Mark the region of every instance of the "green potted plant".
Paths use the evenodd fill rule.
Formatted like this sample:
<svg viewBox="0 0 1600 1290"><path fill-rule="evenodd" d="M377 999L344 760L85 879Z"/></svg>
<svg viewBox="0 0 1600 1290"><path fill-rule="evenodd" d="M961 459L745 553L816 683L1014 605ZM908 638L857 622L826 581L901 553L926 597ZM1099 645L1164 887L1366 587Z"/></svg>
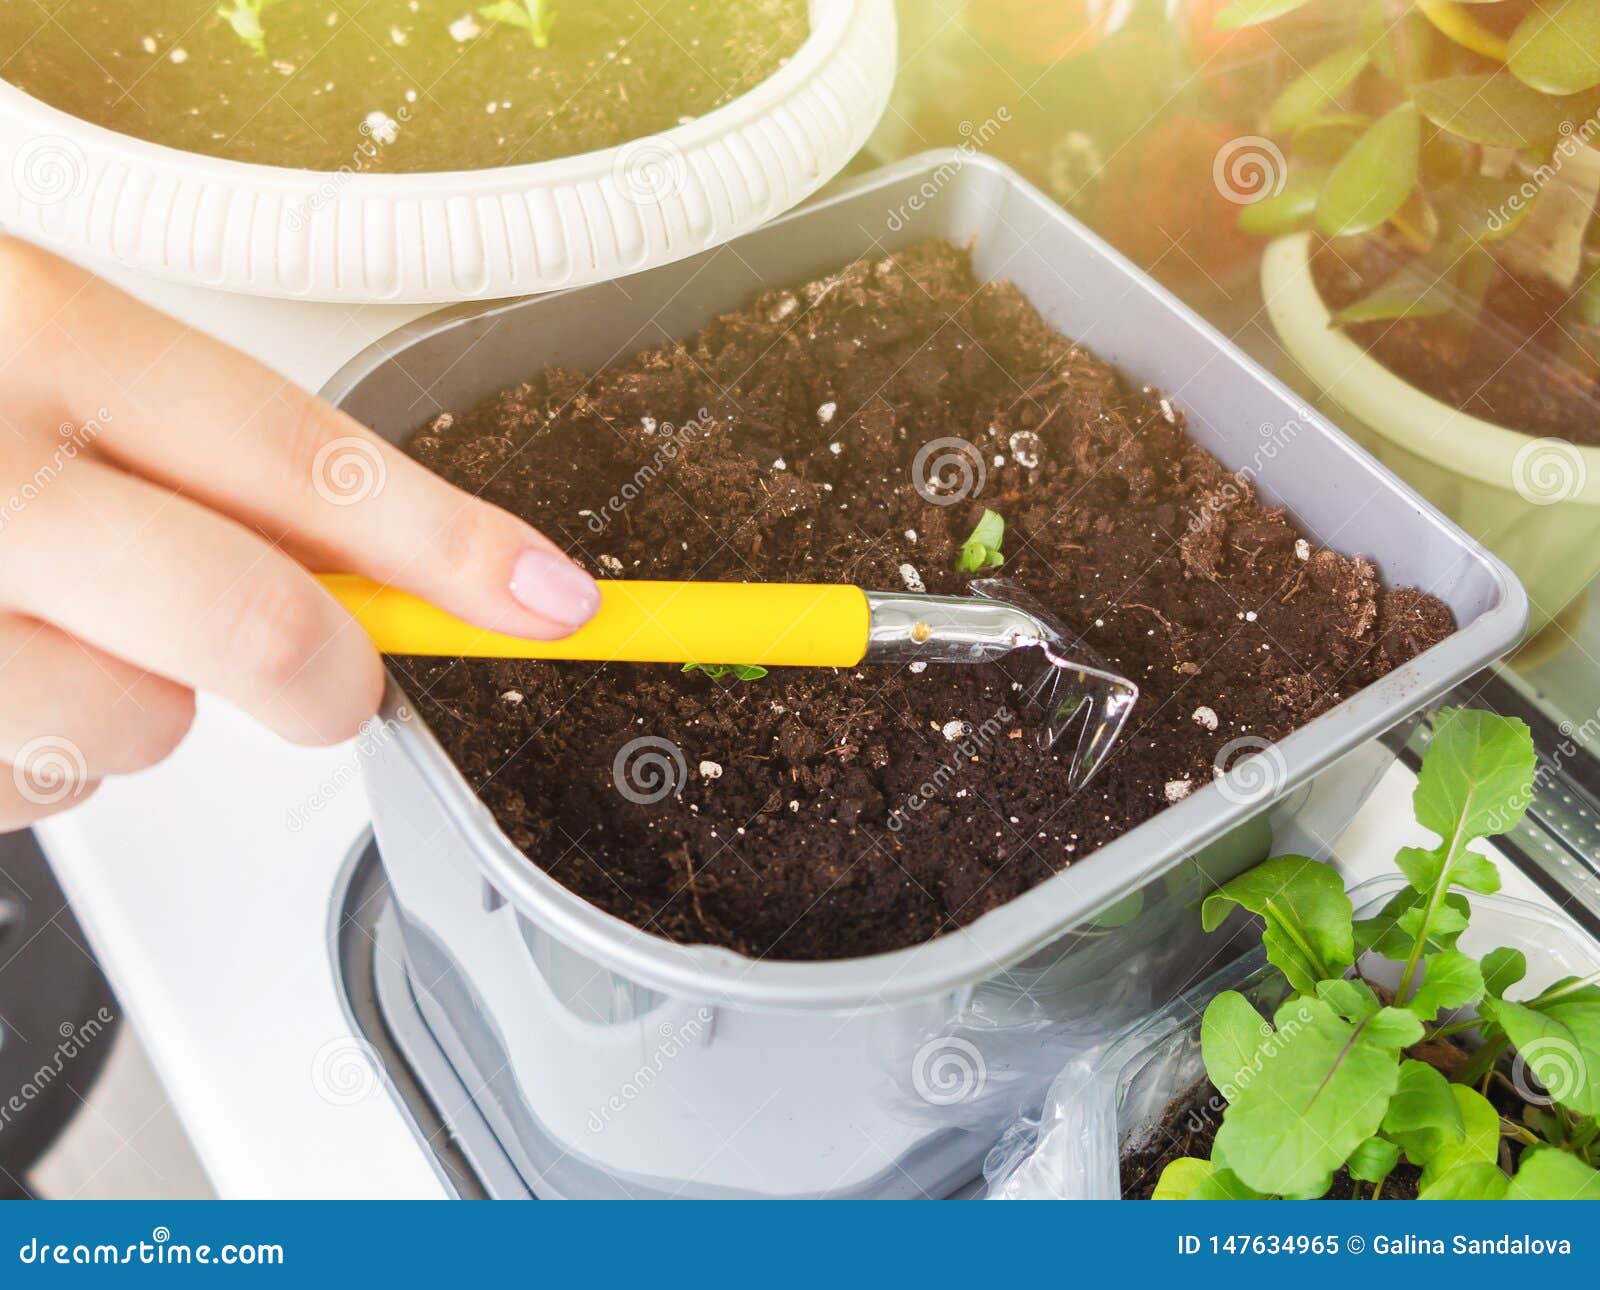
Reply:
<svg viewBox="0 0 1600 1290"><path fill-rule="evenodd" d="M1480 0L1471 4L1408 0L1235 0L1216 20L1222 28L1256 27L1302 11L1323 21L1330 45L1265 108L1265 136L1244 141L1265 178L1240 195L1242 227L1276 239L1263 257L1262 282L1267 310L1288 355L1339 421L1388 464L1504 558L1525 582L1533 604L1530 637L1576 603L1600 566L1600 156L1600 0ZM1216 182L1233 182L1220 153Z"/></svg>
<svg viewBox="0 0 1600 1290"><path fill-rule="evenodd" d="M1472 842L1512 826L1527 807L1536 767L1532 740L1522 723L1486 712L1450 711L1441 714L1414 796L1418 822L1439 836L1438 846L1401 848L1395 862L1407 882L1370 917L1358 920L1336 870L1301 857L1279 857L1234 880L1208 898L1201 914L1213 928L1237 907L1261 917L1272 1000L1270 1025L1246 990L1224 989L1207 1002L1199 1032L1205 1070L1224 1107L1193 1139L1209 1138L1209 1151L1169 1152L1152 1198L1379 1197L1398 1179L1402 1193L1428 1198L1600 1198L1600 987L1593 976L1566 976L1531 992L1523 986L1530 964L1523 950L1501 944L1481 955L1463 949L1474 901L1499 891L1500 873Z"/></svg>

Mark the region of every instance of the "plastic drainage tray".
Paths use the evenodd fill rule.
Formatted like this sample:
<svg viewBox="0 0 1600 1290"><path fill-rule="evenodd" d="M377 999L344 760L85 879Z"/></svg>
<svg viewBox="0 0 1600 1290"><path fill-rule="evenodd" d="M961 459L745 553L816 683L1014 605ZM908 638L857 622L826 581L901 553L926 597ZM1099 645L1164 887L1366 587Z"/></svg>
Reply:
<svg viewBox="0 0 1600 1290"><path fill-rule="evenodd" d="M1012 280L1055 327L1185 407L1194 438L1326 545L1368 553L1390 585L1418 585L1446 601L1461 627L1453 636L1248 761L1226 784L1211 784L959 932L891 954L820 963L756 961L716 947L676 945L612 918L568 891L514 848L393 683L384 708L394 737L376 741L365 767L376 830L422 1012L433 1032L484 1078L479 1106L525 1178L544 1175L540 1193L808 1196L942 1196L972 1175L998 1128L1040 1095L1069 1052L1164 999L1206 955L1185 902L1193 885L1221 881L1277 850L1324 856L1393 756L1377 741L1512 646L1526 623L1526 596L1502 565L1192 313L1005 167L957 152L918 158L872 174L726 247L622 281L525 301L447 311L400 330L354 361L325 392L359 419L397 440L439 410L462 409L550 364L591 370L691 332L770 285L799 283L933 235L972 245L978 275Z"/></svg>

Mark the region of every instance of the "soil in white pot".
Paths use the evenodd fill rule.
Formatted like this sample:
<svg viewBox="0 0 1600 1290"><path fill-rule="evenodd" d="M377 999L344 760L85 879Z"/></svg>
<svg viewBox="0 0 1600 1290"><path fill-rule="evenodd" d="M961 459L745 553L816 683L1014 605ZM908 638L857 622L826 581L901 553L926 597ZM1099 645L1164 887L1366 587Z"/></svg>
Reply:
<svg viewBox="0 0 1600 1290"><path fill-rule="evenodd" d="M666 667L399 659L395 665L417 707L513 841L559 881L602 908L655 934L786 959L831 959L892 950L944 934L999 906L1212 780L1218 760L1281 738L1454 630L1445 605L1413 589L1384 589L1368 561L1321 549L1188 437L1182 409L1155 389L1140 387L1048 325L1013 284L978 282L966 252L938 240L789 289L773 289L693 335L592 375L557 368L419 430L408 450L442 475L528 518L601 577L839 582L958 595L975 575L956 571L957 552L987 508L1006 520L1001 568L1144 689L1129 729L1094 781L1074 798L1062 757L1042 752L1005 666L782 669L744 683ZM645 802L618 755L638 739L653 739L671 786Z"/></svg>
<svg viewBox="0 0 1600 1290"><path fill-rule="evenodd" d="M6 0L0 17L0 76L42 101L90 122L158 144L233 160L323 171L413 172L482 169L577 155L659 132L724 105L766 79L803 43L809 31L806 0L545 0L549 24L540 45L531 27L486 16L486 12L529 13L522 0L492 6L468 0L449 5L383 0L343 6L324 0L15 0Z"/></svg>
<svg viewBox="0 0 1600 1290"><path fill-rule="evenodd" d="M1456 313L1362 323L1347 327L1348 335L1388 369L1426 393L1481 420L1536 436L1561 438L1580 445L1600 446L1600 363L1577 360L1562 328L1566 295L1549 281L1520 276L1497 264L1480 312L1466 317ZM1368 295L1414 258L1389 235L1318 243L1312 257L1313 278L1325 302L1334 312Z"/></svg>

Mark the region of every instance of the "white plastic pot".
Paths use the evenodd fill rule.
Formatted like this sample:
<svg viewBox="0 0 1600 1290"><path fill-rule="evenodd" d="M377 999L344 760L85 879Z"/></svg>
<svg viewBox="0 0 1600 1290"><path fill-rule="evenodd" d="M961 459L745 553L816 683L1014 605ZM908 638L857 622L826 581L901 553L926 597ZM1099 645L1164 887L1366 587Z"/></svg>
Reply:
<svg viewBox="0 0 1600 1290"><path fill-rule="evenodd" d="M1471 416L1424 393L1382 365L1342 331L1333 327L1310 270L1311 235L1300 234L1272 243L1262 261L1262 284L1267 310L1287 354L1318 393L1324 411L1461 526L1500 556L1522 580L1532 602L1528 636L1536 634L1581 594L1600 572L1600 450L1514 431Z"/></svg>
<svg viewBox="0 0 1600 1290"><path fill-rule="evenodd" d="M303 171L229 161L168 148L88 124L0 81L0 227L57 247L189 284L259 295L342 302L446 302L527 294L611 279L693 255L760 225L804 199L837 173L862 146L886 105L896 65L896 27L892 0L811 0L811 35L784 67L740 98L683 126L602 151L526 165L475 171L402 174Z"/></svg>
<svg viewBox="0 0 1600 1290"><path fill-rule="evenodd" d="M1147 1143L1161 1128L1169 1108L1206 1079L1200 1044L1201 1019L1210 1000L1226 990L1238 990L1267 1014L1287 995L1287 985L1259 949L1217 972L1187 994L1129 1029L1112 1043L1065 1066L1051 1087L1039 1119L1014 1125L991 1154L984 1168L991 1199L1120 1199L1122 1192L1120 1166L1122 1155ZM1513 897L1472 895L1473 919L1459 946L1475 958L1502 946L1522 951L1528 962L1528 976L1511 992L1514 998L1531 997L1560 979L1600 972L1600 947L1572 920L1555 909ZM1396 874L1362 882L1350 892L1358 918L1373 916L1407 884ZM1399 966L1370 955L1361 965L1368 978L1393 986Z"/></svg>

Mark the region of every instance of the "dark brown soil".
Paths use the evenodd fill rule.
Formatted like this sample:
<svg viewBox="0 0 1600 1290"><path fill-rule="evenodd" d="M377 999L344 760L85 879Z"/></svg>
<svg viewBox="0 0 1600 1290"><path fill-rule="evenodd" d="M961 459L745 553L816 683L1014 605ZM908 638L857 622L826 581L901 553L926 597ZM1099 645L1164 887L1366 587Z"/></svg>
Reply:
<svg viewBox="0 0 1600 1290"><path fill-rule="evenodd" d="M1209 1159L1225 1104L1214 1086L1206 1081L1169 1105L1159 1128L1142 1149L1125 1153L1120 1161L1124 1200L1150 1200L1166 1165L1185 1156ZM1421 1170L1402 1160L1384 1183L1382 1194L1384 1199L1417 1199ZM1350 1200L1371 1198L1372 1185L1355 1181L1343 1168L1335 1174L1326 1199Z"/></svg>
<svg viewBox="0 0 1600 1290"><path fill-rule="evenodd" d="M0 6L0 76L56 107L108 128L181 149L243 161L327 171L411 172L487 168L580 154L661 131L721 106L769 77L808 34L805 0L550 0L554 19L547 47L538 48L527 31L480 17L481 0L443 6L411 0L369 0L353 7L328 0L275 0L262 11L264 51L255 51L218 12L238 0L8 0Z"/></svg>
<svg viewBox="0 0 1600 1290"><path fill-rule="evenodd" d="M1600 445L1600 380L1593 365L1574 362L1564 342L1560 318L1567 297L1552 284L1523 278L1499 268L1474 326L1455 318L1420 318L1352 325L1347 332L1389 369L1432 396L1481 419L1536 436L1561 438L1579 444ZM1401 269L1410 257L1382 238L1321 243L1313 258L1313 275L1324 300L1335 310L1361 298Z"/></svg>
<svg viewBox="0 0 1600 1290"><path fill-rule="evenodd" d="M787 670L729 687L673 668L496 662L397 661L417 705L517 845L567 886L617 916L667 937L790 959L844 958L909 946L970 922L1163 809L1182 784L1205 785L1229 741L1278 739L1454 630L1448 609L1414 590L1382 590L1369 563L1300 545L1294 524L1188 439L1181 411L1053 331L1010 283L977 283L965 252L935 241L792 290L773 290L689 338L594 375L551 369L461 415L441 417L414 436L409 450L438 472L535 522L602 577L836 581L899 590L908 565L932 593L960 593L970 578L953 571L957 550L986 506L1006 518L1005 570L1145 689L1135 720L1098 778L1069 798L1064 765L1032 742L1009 675L999 667L863 667L855 671ZM917 450L946 435L979 445L988 471L982 493L952 506L931 505L912 486ZM680 795L639 806L618 793L612 767L622 747L644 735L672 741L688 771ZM690 433L676 431L706 408L711 419ZM952 742L943 731L958 720L973 732Z"/></svg>

